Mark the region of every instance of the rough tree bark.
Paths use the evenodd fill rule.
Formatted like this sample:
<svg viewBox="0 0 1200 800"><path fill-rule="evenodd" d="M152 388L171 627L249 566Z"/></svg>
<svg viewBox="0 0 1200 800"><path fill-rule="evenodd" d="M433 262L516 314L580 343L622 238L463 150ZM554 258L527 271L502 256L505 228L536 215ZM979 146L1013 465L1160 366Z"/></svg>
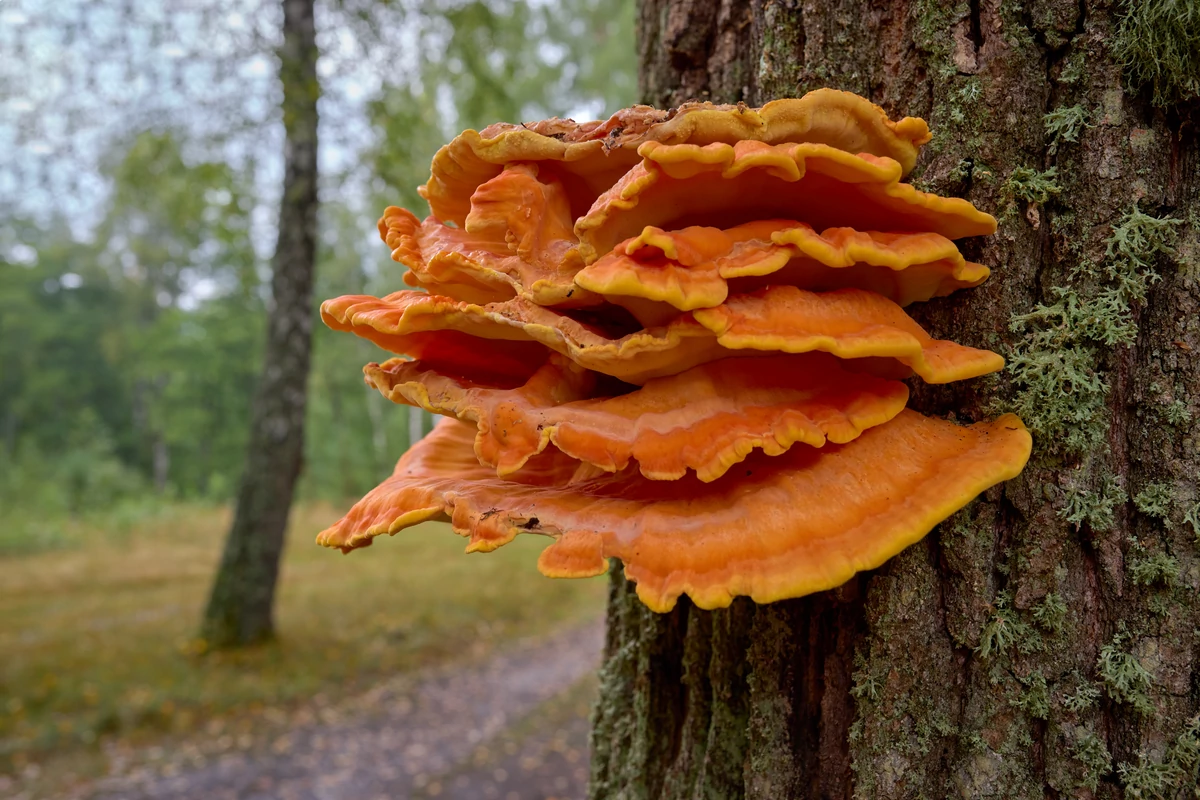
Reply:
<svg viewBox="0 0 1200 800"><path fill-rule="evenodd" d="M269 319L263 369L253 406L250 439L233 522L203 620L202 636L209 645L217 647L253 643L273 636L273 598L294 489L302 464L307 383L310 363L317 198L317 103L319 95L313 0L283 0L283 41L279 52L285 134L285 170L277 243L273 259L272 306Z"/></svg>
<svg viewBox="0 0 1200 800"><path fill-rule="evenodd" d="M643 100L664 108L694 99L755 104L825 86L854 91L883 106L892 117L923 116L935 132L912 179L923 188L968 198L1001 219L998 235L962 243L967 257L993 267L984 286L910 309L933 335L1003 352L1015 367L995 378L934 387L913 383L913 405L924 413L970 421L1018 407L1035 429L1034 459L1020 478L992 490L891 562L834 591L762 607L741 598L725 611L701 612L685 600L669 615L646 611L614 563L606 656L593 718L592 798L924 798L1195 797L1200 746L1200 317L1197 253L1200 164L1196 102L1160 109L1124 87L1113 43L1123 6L1091 0L943 4L932 0L640 0L639 41ZM1136 299L1138 281L1151 284L1145 302ZM1021 322L1040 302L1053 310Z"/></svg>

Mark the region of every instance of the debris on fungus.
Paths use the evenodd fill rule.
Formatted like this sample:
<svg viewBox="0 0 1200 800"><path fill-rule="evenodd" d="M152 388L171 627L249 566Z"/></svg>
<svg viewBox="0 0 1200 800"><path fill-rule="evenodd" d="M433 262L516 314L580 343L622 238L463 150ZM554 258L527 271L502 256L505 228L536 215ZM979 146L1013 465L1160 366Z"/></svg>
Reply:
<svg viewBox="0 0 1200 800"><path fill-rule="evenodd" d="M1001 356L930 337L901 307L981 284L989 269L964 260L952 239L994 233L996 221L964 200L927 194L901 182L930 136L923 120L892 121L867 100L844 92L821 90L756 109L694 102L668 113L639 105L593 124L556 120L467 131L438 152L423 192L433 212L424 222L405 210L389 207L378 227L410 288L382 297L346 296L324 302L321 317L332 328L354 333L401 357L365 366L365 381L390 399L449 417L400 459L393 474L317 539L345 552L423 521L447 518L473 551L489 551L528 531L555 538L539 559L540 572L553 577L596 576L618 557L648 608L666 612L684 593L702 608L724 607L737 595L768 602L836 587L859 571L877 567L986 489L1019 473L1030 455L1031 437L1015 415L964 427L906 410L909 375L933 384L968 379L1003 368Z"/></svg>

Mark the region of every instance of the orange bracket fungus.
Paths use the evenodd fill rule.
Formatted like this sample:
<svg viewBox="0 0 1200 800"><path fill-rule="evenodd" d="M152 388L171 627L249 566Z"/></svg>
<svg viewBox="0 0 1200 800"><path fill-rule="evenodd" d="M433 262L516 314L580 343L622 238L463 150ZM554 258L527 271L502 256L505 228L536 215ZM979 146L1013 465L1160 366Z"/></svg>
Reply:
<svg viewBox="0 0 1200 800"><path fill-rule="evenodd" d="M317 539L346 552L426 520L443 519L469 540L467 551L491 551L524 532L551 536L537 567L551 577L593 577L618 557L647 607L666 612L686 593L701 608L723 608L737 595L765 603L832 588L900 552L987 488L1018 475L1030 455L1031 436L1012 414L966 427L908 410L908 379L939 383L971 379L1003 368L1001 356L929 336L902 307L982 284L990 270L963 258L953 240L995 232L995 220L963 200L924 193L902 182L930 133L921 119L889 120L881 109L853 94L825 89L755 109L695 102L667 112L638 105L599 123L552 120L467 131L437 152L423 193L433 214L424 220L403 209L388 208L378 226L409 287L384 297L344 296L322 304L325 324L367 339L398 356L363 368L367 383L396 403L420 407L447 418L400 459L392 475Z"/></svg>

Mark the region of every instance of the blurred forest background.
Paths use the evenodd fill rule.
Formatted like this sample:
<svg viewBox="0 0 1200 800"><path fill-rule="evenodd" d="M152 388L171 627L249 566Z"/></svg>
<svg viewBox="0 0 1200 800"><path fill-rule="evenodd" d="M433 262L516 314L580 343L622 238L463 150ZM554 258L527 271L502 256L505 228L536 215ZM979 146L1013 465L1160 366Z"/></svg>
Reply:
<svg viewBox="0 0 1200 800"><path fill-rule="evenodd" d="M280 642L249 653L199 655L189 652L239 480L270 304L270 267L284 160L278 64L281 12L277 2L232 0L5 0L0 9L0 560L0 795L16 776L33 796L46 796L74 775L102 774L114 758L95 749L97 741L190 730L233 713L349 688L378 675L577 617L594 617L602 606L603 585L538 579L529 548L468 560L449 531L346 560L310 544L314 534L387 474L410 442L409 408L389 404L362 384L360 367L380 354L367 343L316 326L304 465L279 600ZM374 228L389 203L427 212L417 192L435 150L463 128L548 117L601 118L636 99L632 0L329 0L317 3L321 195L315 300L347 293L383 294L401 287L400 272ZM71 762L67 770L38 767L52 753Z"/></svg>
<svg viewBox="0 0 1200 800"><path fill-rule="evenodd" d="M279 29L277 5L215 0L53 3L20 0L0 6L0 301L0 501L6 511L0 551L53 547L61 534L55 519L177 500L226 502L238 481L263 337L282 143L274 49ZM417 192L434 150L463 128L556 115L593 118L634 101L632 6L631 0L489 0L335 0L318 7L322 186L317 297L399 289L398 271L373 229L384 206L393 204L428 213ZM364 390L356 366L374 358L371 346L319 329L316 336L302 497L340 499L358 496L384 476L407 445L406 409L384 409L385 400Z"/></svg>

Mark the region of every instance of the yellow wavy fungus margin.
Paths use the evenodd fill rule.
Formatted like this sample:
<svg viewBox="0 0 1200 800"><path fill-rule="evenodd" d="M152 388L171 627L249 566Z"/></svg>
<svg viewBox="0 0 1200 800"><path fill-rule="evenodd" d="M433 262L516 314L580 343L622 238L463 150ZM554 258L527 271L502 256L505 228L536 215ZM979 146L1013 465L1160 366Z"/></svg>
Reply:
<svg viewBox="0 0 1200 800"><path fill-rule="evenodd" d="M556 119L518 125L499 123L478 132L469 129L441 148L433 158L430 178L420 189L436 218L463 226L471 209L471 197L478 187L499 174L505 163L534 162L556 172L574 199L573 210L581 214L595 197L612 186L638 160L637 147L646 142L713 144L753 140L771 144L801 141L822 143L855 153L861 152L894 159L906 173L914 167L920 146L932 138L922 119L907 117L893 123L879 107L852 93L822 88L800 98L775 100L758 109L707 103L690 103L668 112L641 105L620 111L605 121L585 123Z"/></svg>
<svg viewBox="0 0 1200 800"><path fill-rule="evenodd" d="M797 442L814 447L851 441L868 428L888 422L905 407L909 392L903 382L847 371L839 360L823 353L800 355L771 355L759 360L727 359L700 365L676 375L649 380L644 387L623 395L594 397L590 373L559 358L552 358L521 387L511 388L473 380L417 361L395 360L364 367L367 382L389 399L477 424L474 452L481 464L493 467L501 478L517 473L530 459L553 446L570 457L608 472L618 472L634 461L643 476L653 480L679 480L691 469L703 483L716 480L756 449L778 456Z"/></svg>
<svg viewBox="0 0 1200 800"><path fill-rule="evenodd" d="M604 573L609 557L620 557L643 602L654 611L669 611L683 593L704 609L725 607L739 594L763 603L837 587L857 572L878 566L914 542L985 489L1018 474L1028 458L1032 440L1021 422L1011 414L966 428L905 410L889 423L873 427L848 444L817 448L793 447L780 456L751 455L737 474L707 485L690 476L674 481L648 481L630 470L598 476L582 471L579 462L557 452L543 453L513 479L501 479L473 457L474 426L449 418L400 460L393 475L352 508L344 518L318 536L319 544L348 550L370 544L372 539L432 519L449 519L456 532L469 538L468 551L491 551L525 532L549 535L556 540L539 558L539 570L552 577L580 577ZM814 498L836 498L836 502L813 502Z"/></svg>
<svg viewBox="0 0 1200 800"><path fill-rule="evenodd" d="M721 305L731 293L743 293L770 285L790 285L814 291L854 288L870 290L902 306L979 285L991 274L987 267L964 260L954 242L936 233L885 233L840 227L816 231L807 224L791 220L760 220L726 229L696 226L670 231L649 225L637 236L623 242L575 276L576 284L620 304L626 298L638 298L684 311Z"/></svg>
<svg viewBox="0 0 1200 800"><path fill-rule="evenodd" d="M481 306L410 291L397 292L384 298L348 295L322 304L322 318L330 328L352 332L396 354L411 355L410 336L449 330L486 339L537 342L588 369L636 384L722 358L778 352L788 353L825 352L845 359L893 358L933 384L980 376L1004 368L1000 355L932 338L899 307L879 295L854 288L819 294L791 287L772 287L753 294L734 297L721 306L681 314L666 325L614 337L558 312L518 299Z"/></svg>

